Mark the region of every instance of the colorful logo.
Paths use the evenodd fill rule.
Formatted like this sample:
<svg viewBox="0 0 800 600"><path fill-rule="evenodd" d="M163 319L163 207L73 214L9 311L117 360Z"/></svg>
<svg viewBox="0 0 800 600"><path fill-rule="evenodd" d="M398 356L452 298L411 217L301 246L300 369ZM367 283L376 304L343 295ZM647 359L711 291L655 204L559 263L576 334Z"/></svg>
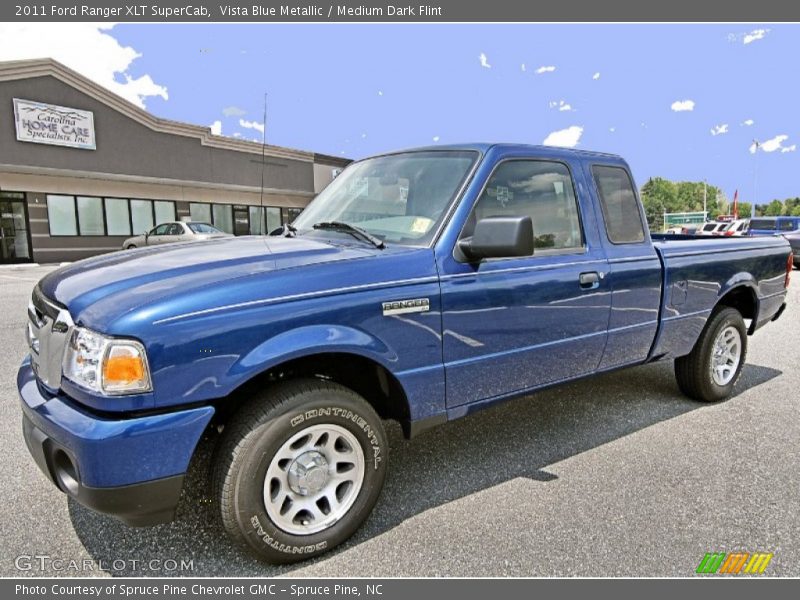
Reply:
<svg viewBox="0 0 800 600"><path fill-rule="evenodd" d="M741 552L727 553L706 553L697 568L695 573L702 574L763 574L773 557L773 553L763 553L759 552L753 553Z"/></svg>

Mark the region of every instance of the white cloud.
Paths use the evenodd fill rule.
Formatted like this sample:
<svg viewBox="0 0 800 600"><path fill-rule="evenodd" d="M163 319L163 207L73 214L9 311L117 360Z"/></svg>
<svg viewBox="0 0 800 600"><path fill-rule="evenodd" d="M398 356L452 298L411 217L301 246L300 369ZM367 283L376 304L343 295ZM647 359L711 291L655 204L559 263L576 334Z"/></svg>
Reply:
<svg viewBox="0 0 800 600"><path fill-rule="evenodd" d="M747 45L755 41L763 39L770 30L768 29L756 29L747 34L745 34L742 40L743 44Z"/></svg>
<svg viewBox="0 0 800 600"><path fill-rule="evenodd" d="M571 148L577 146L585 129L581 126L570 126L568 128L552 132L546 137L542 143L545 145Z"/></svg>
<svg viewBox="0 0 800 600"><path fill-rule="evenodd" d="M536 74L541 74L550 72L554 72L557 68L554 66L542 66L538 68L535 70Z"/></svg>
<svg viewBox="0 0 800 600"><path fill-rule="evenodd" d="M748 119L742 122L743 127L744 126L751 126L754 124L754 120L752 119Z"/></svg>
<svg viewBox="0 0 800 600"><path fill-rule="evenodd" d="M728 133L729 129L729 124L719 124L721 125L716 125L711 128L710 132L712 136L722 135L723 134Z"/></svg>
<svg viewBox="0 0 800 600"><path fill-rule="evenodd" d="M789 136L785 134L780 134L768 140L761 142L754 141L749 148L750 153L753 154L758 150L769 153L780 151L781 153L792 152L796 151L796 143L789 146L784 146L783 143L789 139Z"/></svg>
<svg viewBox="0 0 800 600"><path fill-rule="evenodd" d="M239 125L244 128L249 129L254 129L264 134L264 124L256 121L248 121L243 119L239 119Z"/></svg>
<svg viewBox="0 0 800 600"><path fill-rule="evenodd" d="M129 46L123 46L109 33L115 24L63 23L41 23L37 24L0 24L0 60L18 60L50 57L144 109L146 99L156 96L168 100L167 88L154 82L150 75L146 74L134 78L128 71L132 64L141 54Z"/></svg>
<svg viewBox="0 0 800 600"><path fill-rule="evenodd" d="M486 68L491 68L491 66L488 62L488 59L485 53L481 52L479 56L480 66Z"/></svg>
<svg viewBox="0 0 800 600"><path fill-rule="evenodd" d="M223 108L222 113L225 117L240 117L246 114L245 110L236 106L230 106Z"/></svg>
<svg viewBox="0 0 800 600"><path fill-rule="evenodd" d="M441 138L437 135L432 138L433 142L438 142L440 139Z"/></svg>
<svg viewBox="0 0 800 600"><path fill-rule="evenodd" d="M614 127L610 127L609 130L610 132L614 133L616 130L616 128Z"/></svg>
<svg viewBox="0 0 800 600"><path fill-rule="evenodd" d="M563 100L549 102L549 106L551 109L556 108L560 111L564 112L573 111L572 106L564 100Z"/></svg>
<svg viewBox="0 0 800 600"><path fill-rule="evenodd" d="M216 136L222 135L222 122L219 120L215 120L210 126L211 132L214 135L218 135Z"/></svg>
<svg viewBox="0 0 800 600"><path fill-rule="evenodd" d="M367 133L362 133L361 136L362 139L366 139L367 137Z"/></svg>
<svg viewBox="0 0 800 600"><path fill-rule="evenodd" d="M382 90L378 90L378 93L377 91L378 96L382 96L384 95Z"/></svg>
<svg viewBox="0 0 800 600"><path fill-rule="evenodd" d="M526 65L527 64L523 63L521 65L521 70L522 72L526 72Z"/></svg>
<svg viewBox="0 0 800 600"><path fill-rule="evenodd" d="M688 100L681 100L673 102L671 106L671 109L676 112L693 111L696 103L692 100L686 99Z"/></svg>
<svg viewBox="0 0 800 600"><path fill-rule="evenodd" d="M600 72L595 72L593 76L592 77L593 80L599 80L600 78Z"/></svg>

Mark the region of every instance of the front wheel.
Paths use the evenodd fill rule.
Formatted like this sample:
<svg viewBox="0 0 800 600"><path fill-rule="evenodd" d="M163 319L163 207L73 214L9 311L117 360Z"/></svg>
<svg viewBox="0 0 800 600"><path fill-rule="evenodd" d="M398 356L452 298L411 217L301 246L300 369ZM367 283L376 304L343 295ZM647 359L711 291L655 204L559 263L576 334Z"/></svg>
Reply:
<svg viewBox="0 0 800 600"><path fill-rule="evenodd" d="M332 382L317 380L296 380L277 386L258 396L240 410L225 429L214 464L214 484L224 527L231 538L271 563L292 563L326 552L349 538L370 514L380 494L386 474L387 444L381 421L370 405L353 391Z"/></svg>
<svg viewBox="0 0 800 600"><path fill-rule="evenodd" d="M747 349L747 332L741 315L735 308L724 308L711 316L690 354L675 359L675 373L679 387L684 394L694 399L707 402L714 402L727 398L732 392L734 386L740 375L745 362Z"/></svg>

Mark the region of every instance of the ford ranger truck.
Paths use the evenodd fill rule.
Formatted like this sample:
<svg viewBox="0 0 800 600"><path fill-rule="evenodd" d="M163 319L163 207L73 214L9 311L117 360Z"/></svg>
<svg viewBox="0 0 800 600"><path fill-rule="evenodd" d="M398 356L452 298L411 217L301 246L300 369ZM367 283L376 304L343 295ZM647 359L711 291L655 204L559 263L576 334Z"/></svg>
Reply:
<svg viewBox="0 0 800 600"><path fill-rule="evenodd" d="M56 487L84 505L137 526L173 520L189 463L204 432L219 433L213 458L211 485L222 523L231 538L267 561L284 564L324 553L350 537L378 502L389 459L382 420L397 420L408 437L487 406L578 378L660 360L673 360L680 391L700 402L717 402L730 396L745 362L748 336L782 314L792 263L790 245L781 237L700 238L650 235L626 161L610 154L535 146L475 144L410 150L361 160L346 168L294 221L269 236L240 237L107 254L62 267L43 278L32 293L27 331L30 352L17 372L25 439L35 462Z"/></svg>

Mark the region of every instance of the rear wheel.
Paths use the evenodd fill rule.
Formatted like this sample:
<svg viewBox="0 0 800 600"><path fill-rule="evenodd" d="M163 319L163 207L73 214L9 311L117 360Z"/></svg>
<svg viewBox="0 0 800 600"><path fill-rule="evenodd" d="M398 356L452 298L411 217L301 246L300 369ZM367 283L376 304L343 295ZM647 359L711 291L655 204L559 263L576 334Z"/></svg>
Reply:
<svg viewBox="0 0 800 600"><path fill-rule="evenodd" d="M380 495L386 472L386 439L380 419L368 403L349 389L331 382L316 380L295 380L271 389L255 398L240 410L225 429L215 461L214 484L224 526L229 536L269 562L288 564L326 552L349 538L369 515Z"/></svg>
<svg viewBox="0 0 800 600"><path fill-rule="evenodd" d="M135 249L138 247L134 244L131 244L126 247L127 250Z"/></svg>
<svg viewBox="0 0 800 600"><path fill-rule="evenodd" d="M675 359L675 372L678 385L684 394L694 399L707 402L718 401L729 397L740 375L746 358L747 344L747 333L742 316L735 308L723 308L711 316L690 354Z"/></svg>

